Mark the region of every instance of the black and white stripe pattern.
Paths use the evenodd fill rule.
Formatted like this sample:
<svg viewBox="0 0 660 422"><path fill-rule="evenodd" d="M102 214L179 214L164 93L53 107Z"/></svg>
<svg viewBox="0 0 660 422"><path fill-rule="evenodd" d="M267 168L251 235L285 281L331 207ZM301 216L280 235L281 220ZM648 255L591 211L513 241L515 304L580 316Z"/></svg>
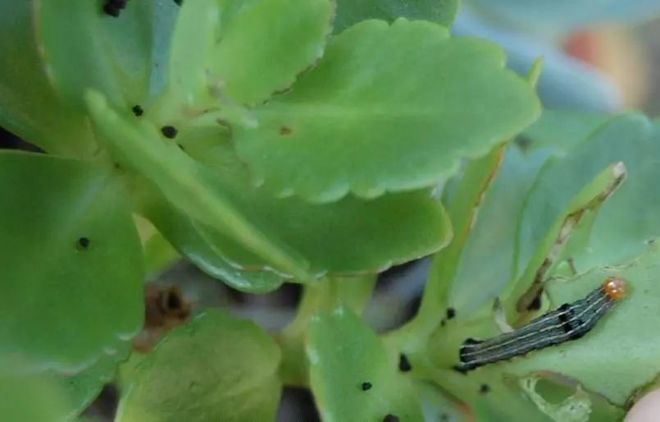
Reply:
<svg viewBox="0 0 660 422"><path fill-rule="evenodd" d="M588 333L613 305L615 301L601 286L585 297L571 304L566 304L533 320L529 323L516 330L485 340L477 340L469 338L464 342L459 351L460 362L455 369L465 372L487 364L509 359L536 350L579 338Z"/></svg>

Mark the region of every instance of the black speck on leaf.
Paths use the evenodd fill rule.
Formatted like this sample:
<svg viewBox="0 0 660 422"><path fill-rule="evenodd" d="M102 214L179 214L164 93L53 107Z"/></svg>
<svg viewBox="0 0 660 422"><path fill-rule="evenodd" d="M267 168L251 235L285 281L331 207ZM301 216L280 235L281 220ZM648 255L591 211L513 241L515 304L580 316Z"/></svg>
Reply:
<svg viewBox="0 0 660 422"><path fill-rule="evenodd" d="M161 129L161 133L167 138L171 139L175 138L178 132L176 128L168 125L169 126L163 126Z"/></svg>
<svg viewBox="0 0 660 422"><path fill-rule="evenodd" d="M132 111L134 115L138 117L143 115L144 111L140 105L136 105L132 107Z"/></svg>
<svg viewBox="0 0 660 422"><path fill-rule="evenodd" d="M383 418L383 422L399 422L399 418L396 416L392 414L388 414Z"/></svg>
<svg viewBox="0 0 660 422"><path fill-rule="evenodd" d="M399 365L399 370L403 372L407 372L411 370L413 368L412 367L406 355L402 353L400 354Z"/></svg>
<svg viewBox="0 0 660 422"><path fill-rule="evenodd" d="M77 248L80 250L85 250L89 248L90 242L89 238L85 237L80 237L77 241Z"/></svg>
<svg viewBox="0 0 660 422"><path fill-rule="evenodd" d="M372 384L369 382L363 382L361 385L361 389L364 391L370 390L372 388Z"/></svg>
<svg viewBox="0 0 660 422"><path fill-rule="evenodd" d="M446 316L448 320L452 319L456 316L456 312L454 308L450 307L449 307L446 312Z"/></svg>

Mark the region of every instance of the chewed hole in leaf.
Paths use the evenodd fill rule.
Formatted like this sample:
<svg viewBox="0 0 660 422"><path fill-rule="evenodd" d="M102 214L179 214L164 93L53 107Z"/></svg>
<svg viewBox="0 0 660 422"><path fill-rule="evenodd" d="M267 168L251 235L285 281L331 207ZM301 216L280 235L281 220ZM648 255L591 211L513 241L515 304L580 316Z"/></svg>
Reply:
<svg viewBox="0 0 660 422"><path fill-rule="evenodd" d="M589 420L592 409L592 403L589 394L583 390L579 384L576 385L574 393L566 397L567 381L559 377L547 378L543 378L537 375L533 375L519 380L519 385L539 410L555 421L570 422L585 422Z"/></svg>

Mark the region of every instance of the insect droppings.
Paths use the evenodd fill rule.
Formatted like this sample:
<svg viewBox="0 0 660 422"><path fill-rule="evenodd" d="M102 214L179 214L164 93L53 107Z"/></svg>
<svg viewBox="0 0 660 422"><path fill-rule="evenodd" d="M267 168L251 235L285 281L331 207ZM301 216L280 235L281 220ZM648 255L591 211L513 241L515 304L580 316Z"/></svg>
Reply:
<svg viewBox="0 0 660 422"><path fill-rule="evenodd" d="M131 110L136 117L139 117L143 115L144 113L144 112L143 108L139 105L134 105Z"/></svg>
<svg viewBox="0 0 660 422"><path fill-rule="evenodd" d="M361 388L363 391L367 391L371 389L372 388L372 384L369 382L364 382L361 384Z"/></svg>
<svg viewBox="0 0 660 422"><path fill-rule="evenodd" d="M400 371L404 372L408 372L413 369L406 355L402 353L401 352L399 360L399 364L398 366Z"/></svg>
<svg viewBox="0 0 660 422"><path fill-rule="evenodd" d="M168 125L169 126L164 126L161 128L161 132L166 138L173 139L175 138L178 132L176 128L172 126Z"/></svg>

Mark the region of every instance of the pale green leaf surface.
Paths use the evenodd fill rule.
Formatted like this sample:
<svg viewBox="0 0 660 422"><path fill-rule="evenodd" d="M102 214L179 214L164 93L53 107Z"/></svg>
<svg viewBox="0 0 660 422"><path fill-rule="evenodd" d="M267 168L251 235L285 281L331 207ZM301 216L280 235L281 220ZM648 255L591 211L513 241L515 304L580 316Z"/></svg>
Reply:
<svg viewBox="0 0 660 422"><path fill-rule="evenodd" d="M320 314L310 320L306 348L306 353L310 368L310 378L311 388L322 418L325 422L356 420L354 421L381 421L389 414L397 417L402 421L423 421L420 402L409 379L398 370L398 354L388 350L376 334L358 317L348 309L340 307L329 313ZM365 390L362 385L367 382L371 387Z"/></svg>
<svg viewBox="0 0 660 422"><path fill-rule="evenodd" d="M0 293L6 302L0 309L0 352L17 355L36 368L76 372L94 363L104 351L113 350L124 340L130 339L141 327L143 316L142 287L142 260L139 240L124 199L123 187L113 175L84 162L16 152L0 153L0 214L4 217L0 229L0 265L3 269ZM88 244L81 247L80 238L87 238Z"/></svg>
<svg viewBox="0 0 660 422"><path fill-rule="evenodd" d="M334 5L331 0L197 0L184 2L174 33L170 63L170 81L173 92L187 105L193 105L195 101L205 100L210 90L228 103L235 101L248 104L258 103L268 98L273 92L285 89L293 83L297 75L321 56L331 25Z"/></svg>
<svg viewBox="0 0 660 422"><path fill-rule="evenodd" d="M296 194L314 202L326 202L336 200L351 192L360 197L373 198L387 191L399 191L431 186L454 174L461 159L482 156L503 139L511 137L533 121L539 112L539 105L531 87L522 79L504 68L504 54L489 42L465 38L451 38L445 28L429 22L400 19L390 25L382 21L366 21L352 27L331 40L324 56L317 67L302 75L290 92L274 98L267 104L253 111L254 125L238 124L233 127L234 141L239 155L248 165L255 179L282 195Z"/></svg>
<svg viewBox="0 0 660 422"><path fill-rule="evenodd" d="M47 378L33 375L29 376L24 374L6 373L0 373L0 414L3 420L9 422L20 422L24 421L37 422L64 422L68 417L66 396L54 385Z"/></svg>
<svg viewBox="0 0 660 422"><path fill-rule="evenodd" d="M149 90L152 53L152 26L155 2L129 1L117 18L104 13L101 2L82 0L69 0L64 8L61 3L44 0L36 0L39 23L38 32L49 74L58 90L70 103L84 110L84 94L87 89L97 89L104 93L114 105L129 108L144 101Z"/></svg>
<svg viewBox="0 0 660 422"><path fill-rule="evenodd" d="M120 422L230 421L265 421L274 420L279 400L281 385L277 373L281 355L277 344L260 328L251 322L233 319L223 312L215 310L209 310L191 322L172 331L138 365L133 372L131 381L121 399L116 420Z"/></svg>
<svg viewBox="0 0 660 422"><path fill-rule="evenodd" d="M334 32L338 33L351 26L367 19L379 19L391 22L400 17L404 17L411 20L427 20L435 22L446 27L450 27L456 15L458 7L458 0L337 0L337 14L334 25Z"/></svg>
<svg viewBox="0 0 660 422"><path fill-rule="evenodd" d="M71 156L85 156L92 152L95 144L86 124L83 115L63 105L48 80L45 66L39 56L33 17L34 5L32 1L22 1L18 2L8 0L0 2L0 126L49 152Z"/></svg>
<svg viewBox="0 0 660 422"><path fill-rule="evenodd" d="M497 370L523 375L531 372L551 370L577 380L588 390L601 394L616 405L623 405L635 389L649 383L660 371L659 342L657 334L657 311L660 306L660 284L657 279L660 253L656 245L641 257L624 265L593 270L570 280L559 280L548 285L547 290L553 308L565 303L574 301L585 296L609 276L624 277L628 282L628 297L617 303L589 333L580 339L532 353L525 357L497 365Z"/></svg>

